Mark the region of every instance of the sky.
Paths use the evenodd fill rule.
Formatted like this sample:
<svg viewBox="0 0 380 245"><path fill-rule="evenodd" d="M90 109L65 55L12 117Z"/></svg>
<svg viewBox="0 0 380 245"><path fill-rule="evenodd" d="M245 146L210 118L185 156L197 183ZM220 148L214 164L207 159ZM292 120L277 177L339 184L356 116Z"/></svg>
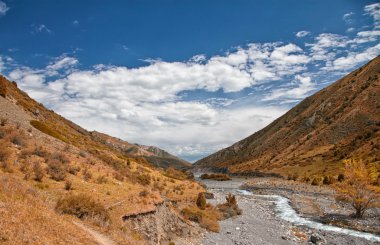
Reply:
<svg viewBox="0 0 380 245"><path fill-rule="evenodd" d="M192 162L230 145L263 128L302 100L380 54L380 3L376 1L356 0L185 0L111 0L65 0L0 0L0 73L15 82L33 98L58 113L89 130L96 130L135 143L157 146Z"/></svg>

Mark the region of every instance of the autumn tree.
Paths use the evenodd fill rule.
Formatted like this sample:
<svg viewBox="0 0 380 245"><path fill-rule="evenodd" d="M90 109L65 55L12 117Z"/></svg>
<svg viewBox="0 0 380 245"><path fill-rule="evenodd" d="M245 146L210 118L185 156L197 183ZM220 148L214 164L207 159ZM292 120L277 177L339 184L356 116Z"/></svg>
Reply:
<svg viewBox="0 0 380 245"><path fill-rule="evenodd" d="M364 215L365 211L369 208L379 205L379 199L380 195L379 188L371 185L371 183L377 178L375 169L366 166L363 161L359 160L347 159L349 160L344 160L344 180L336 185L337 194L337 198L345 201L350 202L354 209L356 210L355 217L360 218Z"/></svg>

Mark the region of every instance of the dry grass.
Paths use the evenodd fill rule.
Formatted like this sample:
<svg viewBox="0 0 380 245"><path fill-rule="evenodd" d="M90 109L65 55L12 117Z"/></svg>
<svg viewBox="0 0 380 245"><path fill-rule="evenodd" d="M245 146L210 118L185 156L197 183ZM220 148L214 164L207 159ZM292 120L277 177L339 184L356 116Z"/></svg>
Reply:
<svg viewBox="0 0 380 245"><path fill-rule="evenodd" d="M70 220L58 215L45 204L40 196L32 189L18 180L8 176L0 175L0 228L0 241L6 244L84 244L95 244L91 238L72 224Z"/></svg>
<svg viewBox="0 0 380 245"><path fill-rule="evenodd" d="M74 195L70 194L70 195L63 197L58 200L55 208L57 212L63 214L67 214L75 216L80 219L90 219L103 226L108 225L110 218L108 212L102 204L95 200L91 196L84 194L80 194Z"/></svg>
<svg viewBox="0 0 380 245"><path fill-rule="evenodd" d="M206 209L204 210L201 209L194 205L191 205L181 210L181 213L185 219L186 219L199 223L201 227L202 227L210 231L217 232L219 232L220 228L218 221L222 218L222 216L220 212L210 205L207 205Z"/></svg>

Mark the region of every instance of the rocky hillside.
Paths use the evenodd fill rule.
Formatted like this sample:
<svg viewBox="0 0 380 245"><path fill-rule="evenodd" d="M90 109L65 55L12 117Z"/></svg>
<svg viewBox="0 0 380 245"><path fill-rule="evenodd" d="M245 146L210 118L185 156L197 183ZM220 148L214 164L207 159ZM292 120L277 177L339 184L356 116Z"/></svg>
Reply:
<svg viewBox="0 0 380 245"><path fill-rule="evenodd" d="M144 158L151 164L157 167L165 169L171 167L178 169L188 169L192 166L190 163L171 154L157 147L151 146L147 146L136 144L132 144L126 141L113 137L92 130L91 135L94 139L98 140L111 147L119 151L131 156L136 157L140 157Z"/></svg>
<svg viewBox="0 0 380 245"><path fill-rule="evenodd" d="M0 241L6 244L97 244L96 234L100 234L116 244L168 244L171 239L180 245L180 240L196 237L199 228L191 226L187 220L183 220L179 213L183 208L194 203L199 193L205 190L199 184L192 180L191 175L173 168L165 169L155 167L155 163L147 158L153 156L168 157L140 148L147 152L142 155L129 153L121 146L130 147L136 146L103 134L88 131L48 109L32 99L24 92L17 88L17 84L0 76L0 218ZM137 225L140 218L149 213L151 219L160 219L162 209L171 216L170 232L166 232L168 225L157 222L146 227ZM127 223L123 217L132 217ZM186 227L186 235L180 232Z"/></svg>
<svg viewBox="0 0 380 245"><path fill-rule="evenodd" d="M363 159L368 163L379 163L380 157L380 57L377 57L367 64L304 100L292 109L263 129L244 139L195 163L195 168L210 168L221 171L228 171L232 173L251 173L255 172L276 173L287 176L296 173L302 175L314 175L328 172L335 173L340 166L342 159L354 157Z"/></svg>

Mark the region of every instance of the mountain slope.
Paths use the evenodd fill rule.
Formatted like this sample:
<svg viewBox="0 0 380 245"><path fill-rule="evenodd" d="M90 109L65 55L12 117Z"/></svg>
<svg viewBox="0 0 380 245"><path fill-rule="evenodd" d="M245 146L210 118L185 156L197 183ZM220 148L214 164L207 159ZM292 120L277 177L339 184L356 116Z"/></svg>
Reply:
<svg viewBox="0 0 380 245"><path fill-rule="evenodd" d="M195 163L195 168L212 168L216 170L228 171L232 173L250 173L255 172L278 173L284 175L295 173L319 174L323 172L329 172L334 173L339 166L340 159L354 157L364 158L367 162L375 162L380 160L380 72L380 57L377 57L367 64L322 90L304 100L292 109L263 129L246 138Z"/></svg>
<svg viewBox="0 0 380 245"><path fill-rule="evenodd" d="M147 146L136 144L132 144L126 141L121 140L117 138L109 136L105 134L94 131L92 131L91 134L93 137L116 149L129 155L135 157L142 157L146 159L150 163L157 167L163 168L167 168L171 167L179 169L188 169L192 166L190 163L171 154L157 147L151 146Z"/></svg>
<svg viewBox="0 0 380 245"><path fill-rule="evenodd" d="M190 175L181 171L172 169L165 170L156 168L153 163L143 157L127 153L118 147L107 143L101 138L55 113L32 99L24 92L17 88L17 84L0 76L0 217L0 240L8 244L95 244L94 239L74 224L78 223L82 224L120 244L166 244L179 237L175 234L182 234L181 237L191 237L198 231L184 222L170 223L170 232L160 223L151 224L147 227L135 228L133 223L127 223L120 217L132 215L139 217L149 213L153 216L158 207L163 207L173 217L177 217L181 209L193 203L199 192L205 191L200 185L192 180ZM181 229L185 226L190 232L184 234ZM130 143L119 141L125 144Z"/></svg>

